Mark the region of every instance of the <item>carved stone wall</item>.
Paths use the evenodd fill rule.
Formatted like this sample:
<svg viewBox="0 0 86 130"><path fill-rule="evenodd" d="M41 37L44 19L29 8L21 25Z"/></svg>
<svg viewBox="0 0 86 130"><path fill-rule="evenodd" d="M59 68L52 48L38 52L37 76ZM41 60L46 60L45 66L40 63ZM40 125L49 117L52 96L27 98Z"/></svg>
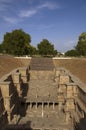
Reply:
<svg viewBox="0 0 86 130"><path fill-rule="evenodd" d="M18 119L19 112L21 108L21 102L24 102L26 106L27 103L26 102L27 95L28 93L29 96L27 101L32 112L34 111L31 109L35 109L34 113L38 109L39 115L42 115L43 110L44 111L44 115L49 115L47 116L52 117L53 114L49 113L49 110L52 110L55 115L56 110L58 113L62 112L64 113L64 123L65 121L67 125L70 124L74 127L70 127L76 129L70 129L73 130L85 130L86 122L86 85L85 85L78 80L80 79L78 79L68 72L66 69L62 68L54 68L56 69L49 71L51 70L42 71L44 70L29 70L29 68L23 67L24 68L19 68L13 71L9 74L0 79L0 126L1 130L6 124L12 124L12 121L17 117ZM37 82L34 82L38 85L38 90L33 88L33 80ZM31 114L29 110L28 112L29 109L27 109L26 114ZM43 96L44 94L45 99L43 98L41 98L41 94ZM61 130L66 129L64 130L69 130L69 128L64 128ZM36 97L31 99L30 96L34 96ZM28 88L30 89L28 90L27 88L28 86L32 86ZM60 116L62 120L63 116L60 115ZM42 84L45 87L41 87ZM26 89L27 94L26 94L25 91ZM56 95L56 98L54 98L55 96L53 95ZM35 87L37 87L36 85L35 85L34 83ZM45 84L42 83L46 82L45 83ZM46 83L47 85L47 86L45 85Z"/></svg>
<svg viewBox="0 0 86 130"><path fill-rule="evenodd" d="M20 104L19 106L20 102L20 99L22 96L24 84L25 83L29 80L28 79L29 75L28 68L27 68L23 67L25 68L20 68L13 71L0 79L0 127L1 129L4 125L5 124L6 126L6 121L9 125L15 117L15 115L18 115Z"/></svg>
<svg viewBox="0 0 86 130"><path fill-rule="evenodd" d="M55 80L58 84L59 83L58 91L60 94L61 96L61 94L64 95L63 97L65 100L64 106L64 110L66 114L66 119L67 121L72 120L73 124L75 128L75 130L84 130L86 129L85 127L86 123L85 125L86 121L86 85L82 83L79 79L75 77L71 74L66 69L62 68L58 68L56 71Z"/></svg>

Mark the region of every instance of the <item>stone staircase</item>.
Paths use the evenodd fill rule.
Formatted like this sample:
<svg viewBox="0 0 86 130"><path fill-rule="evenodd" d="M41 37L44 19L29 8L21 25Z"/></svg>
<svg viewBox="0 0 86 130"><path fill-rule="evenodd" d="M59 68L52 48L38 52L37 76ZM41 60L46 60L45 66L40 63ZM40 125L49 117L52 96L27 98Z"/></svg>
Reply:
<svg viewBox="0 0 86 130"><path fill-rule="evenodd" d="M54 66L52 58L32 58L30 64L30 69L33 70L53 70L54 68Z"/></svg>

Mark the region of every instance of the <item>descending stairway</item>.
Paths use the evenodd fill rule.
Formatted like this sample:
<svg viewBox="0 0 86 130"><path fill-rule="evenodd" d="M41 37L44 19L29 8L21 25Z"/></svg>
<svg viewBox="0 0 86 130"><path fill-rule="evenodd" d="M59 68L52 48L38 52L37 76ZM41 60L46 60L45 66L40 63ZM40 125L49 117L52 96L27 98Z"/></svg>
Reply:
<svg viewBox="0 0 86 130"><path fill-rule="evenodd" d="M30 64L30 69L33 70L53 70L54 68L54 66L52 58L32 58Z"/></svg>

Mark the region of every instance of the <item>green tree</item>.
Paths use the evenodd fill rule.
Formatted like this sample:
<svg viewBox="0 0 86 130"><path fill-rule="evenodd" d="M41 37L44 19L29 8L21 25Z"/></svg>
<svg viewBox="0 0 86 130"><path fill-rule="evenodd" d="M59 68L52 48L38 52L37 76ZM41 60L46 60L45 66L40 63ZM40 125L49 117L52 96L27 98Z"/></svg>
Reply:
<svg viewBox="0 0 86 130"><path fill-rule="evenodd" d="M79 36L77 45L76 45L75 49L78 51L79 55L86 56L86 32L84 32Z"/></svg>
<svg viewBox="0 0 86 130"><path fill-rule="evenodd" d="M30 46L29 48L29 52L28 52L30 56L37 54L37 51L35 47L34 46Z"/></svg>
<svg viewBox="0 0 86 130"><path fill-rule="evenodd" d="M0 44L0 53L2 53L2 44Z"/></svg>
<svg viewBox="0 0 86 130"><path fill-rule="evenodd" d="M73 57L74 56L78 56L78 52L75 50L70 50L66 52L65 55L65 56L69 56Z"/></svg>
<svg viewBox="0 0 86 130"><path fill-rule="evenodd" d="M43 56L52 56L57 54L57 50L54 50L54 45L50 43L47 39L44 39L37 45L39 54Z"/></svg>
<svg viewBox="0 0 86 130"><path fill-rule="evenodd" d="M4 51L9 54L18 55L19 56L20 55L24 55L28 54L30 46L31 39L30 35L24 32L24 31L20 29L18 30L14 30L11 32L10 33L8 32L4 35L4 39L2 43L2 45L3 51Z"/></svg>

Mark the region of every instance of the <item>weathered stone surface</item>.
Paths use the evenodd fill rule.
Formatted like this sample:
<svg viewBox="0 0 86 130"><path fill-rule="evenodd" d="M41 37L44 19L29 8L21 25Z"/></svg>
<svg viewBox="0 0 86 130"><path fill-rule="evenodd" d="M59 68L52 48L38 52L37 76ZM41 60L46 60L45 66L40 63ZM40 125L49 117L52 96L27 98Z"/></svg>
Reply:
<svg viewBox="0 0 86 130"><path fill-rule="evenodd" d="M14 125L11 129L14 130L14 126L16 125L16 130L29 129L24 127L30 126L28 127L35 130L45 129L50 130L48 129L57 130L78 130L73 128L77 126L79 130L85 130L86 118L86 89L84 89L84 85L77 79L66 70L62 68L54 69L53 67L53 63L51 59L47 60L49 59L44 60L44 58L41 59L33 59L31 62L31 67L30 71L29 69L25 67L23 68L19 68L6 76L3 80L0 80L0 90L1 88L0 95L0 126L1 130L3 130L3 125L8 123L8 128L7 126L6 130L10 130L9 126ZM32 122L28 124L29 120L30 121ZM24 125L22 128L19 126ZM6 117L8 118L3 118Z"/></svg>
<svg viewBox="0 0 86 130"><path fill-rule="evenodd" d="M37 71L42 70L46 71L44 70L50 70L50 71L54 69L54 66L52 58L32 58L30 64L30 69L33 70L39 70Z"/></svg>
<svg viewBox="0 0 86 130"><path fill-rule="evenodd" d="M7 82L0 82L1 92L2 90L2 96L5 97L9 97L11 95L12 85L11 87L11 82L9 81Z"/></svg>
<svg viewBox="0 0 86 130"><path fill-rule="evenodd" d="M13 73L12 75L13 83L20 83L21 79L21 77L20 73Z"/></svg>

